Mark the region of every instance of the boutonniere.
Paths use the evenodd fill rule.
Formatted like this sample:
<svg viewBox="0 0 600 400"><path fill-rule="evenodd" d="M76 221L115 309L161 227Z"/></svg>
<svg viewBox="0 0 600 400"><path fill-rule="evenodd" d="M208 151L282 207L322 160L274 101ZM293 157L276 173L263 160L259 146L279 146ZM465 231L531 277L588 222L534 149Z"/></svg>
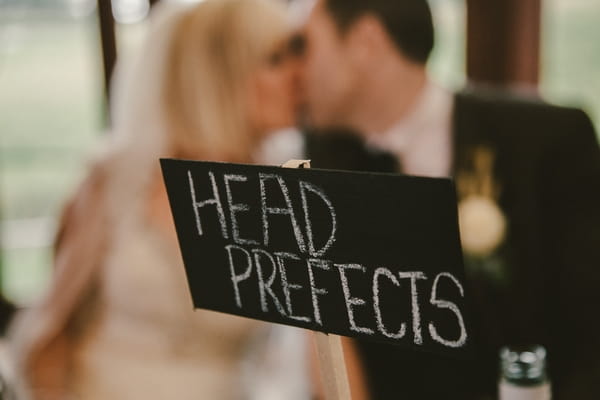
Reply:
<svg viewBox="0 0 600 400"><path fill-rule="evenodd" d="M473 152L473 170L461 171L457 176L457 187L460 199L458 207L460 232L462 246L466 255L480 258L484 258L491 255L504 241L506 233L506 219L498 203L500 189L498 184L494 181L493 169L494 161L494 154L488 147L478 147Z"/></svg>

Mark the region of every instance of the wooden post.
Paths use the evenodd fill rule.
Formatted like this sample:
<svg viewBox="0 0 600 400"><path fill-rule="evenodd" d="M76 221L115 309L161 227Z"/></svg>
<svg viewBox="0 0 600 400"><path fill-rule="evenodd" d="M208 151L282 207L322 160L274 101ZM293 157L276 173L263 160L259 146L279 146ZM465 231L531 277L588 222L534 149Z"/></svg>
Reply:
<svg viewBox="0 0 600 400"><path fill-rule="evenodd" d="M341 338L339 335L332 335L320 332L313 332L319 363L320 373L322 380L326 400L351 400L351 395ZM289 160L281 166L285 168L310 168L310 160Z"/></svg>
<svg viewBox="0 0 600 400"><path fill-rule="evenodd" d="M110 122L110 116L108 110L111 110L108 106L110 99L110 84L117 56L116 40L115 35L115 23L112 11L112 4L111 0L97 0L100 32L101 36L102 54L104 74L104 79L105 95L106 99L105 103L106 109L107 122Z"/></svg>
<svg viewBox="0 0 600 400"><path fill-rule="evenodd" d="M467 74L470 82L506 86L516 86L536 87L539 76L541 0L467 0Z"/></svg>
<svg viewBox="0 0 600 400"><path fill-rule="evenodd" d="M332 335L320 332L312 332L316 345L320 371L326 400L351 400L351 395L341 338L339 335Z"/></svg>

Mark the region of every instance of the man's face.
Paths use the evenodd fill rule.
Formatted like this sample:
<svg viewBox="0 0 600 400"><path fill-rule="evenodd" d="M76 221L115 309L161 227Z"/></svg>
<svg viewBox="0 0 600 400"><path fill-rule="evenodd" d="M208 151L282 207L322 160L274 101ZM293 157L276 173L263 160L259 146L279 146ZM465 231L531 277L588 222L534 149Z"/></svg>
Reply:
<svg viewBox="0 0 600 400"><path fill-rule="evenodd" d="M307 115L311 124L320 128L344 125L348 118L348 114L351 110L350 104L355 99L353 94L356 84L357 74L350 55L350 45L339 32L323 1L319 0L312 12L305 27L306 43L306 49L303 72L303 91Z"/></svg>

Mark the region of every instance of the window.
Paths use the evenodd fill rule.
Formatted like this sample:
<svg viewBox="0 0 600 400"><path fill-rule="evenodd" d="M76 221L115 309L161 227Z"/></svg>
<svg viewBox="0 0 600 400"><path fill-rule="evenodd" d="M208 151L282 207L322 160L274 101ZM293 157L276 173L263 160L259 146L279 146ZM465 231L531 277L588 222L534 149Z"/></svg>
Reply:
<svg viewBox="0 0 600 400"><path fill-rule="evenodd" d="M0 180L1 284L3 293L11 300L22 305L29 303L41 294L51 274L51 246L56 227L56 220L66 199L86 172L87 162L102 132L104 117L103 76L96 0L0 0ZM113 8L116 18L130 25L117 24L121 45L118 50L129 50L142 36L144 24L138 22L144 18L148 10L148 0L114 0Z"/></svg>
<svg viewBox="0 0 600 400"><path fill-rule="evenodd" d="M465 0L429 0L431 7L434 20L435 34L435 45L429 65L429 70L435 80L448 89L458 89L464 86L466 79L465 75L466 39L466 4Z"/></svg>
<svg viewBox="0 0 600 400"><path fill-rule="evenodd" d="M584 108L595 122L597 133L600 133L600 48L598 41L600 34L600 0L544 0L543 7L542 53L540 89L545 98L559 104L576 105Z"/></svg>

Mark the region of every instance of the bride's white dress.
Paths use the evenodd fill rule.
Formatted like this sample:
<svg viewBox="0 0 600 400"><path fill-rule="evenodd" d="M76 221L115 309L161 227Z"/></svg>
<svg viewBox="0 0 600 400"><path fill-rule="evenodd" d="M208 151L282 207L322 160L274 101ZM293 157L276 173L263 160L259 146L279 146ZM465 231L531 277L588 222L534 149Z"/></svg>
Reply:
<svg viewBox="0 0 600 400"><path fill-rule="evenodd" d="M77 355L72 380L74 397L85 400L216 399L233 399L241 397L240 363L254 334L258 332L260 322L204 310L193 310L184 270L178 250L167 241L164 234L154 229L140 215L140 208L123 210L117 221L101 275L97 305L92 307Z"/></svg>

